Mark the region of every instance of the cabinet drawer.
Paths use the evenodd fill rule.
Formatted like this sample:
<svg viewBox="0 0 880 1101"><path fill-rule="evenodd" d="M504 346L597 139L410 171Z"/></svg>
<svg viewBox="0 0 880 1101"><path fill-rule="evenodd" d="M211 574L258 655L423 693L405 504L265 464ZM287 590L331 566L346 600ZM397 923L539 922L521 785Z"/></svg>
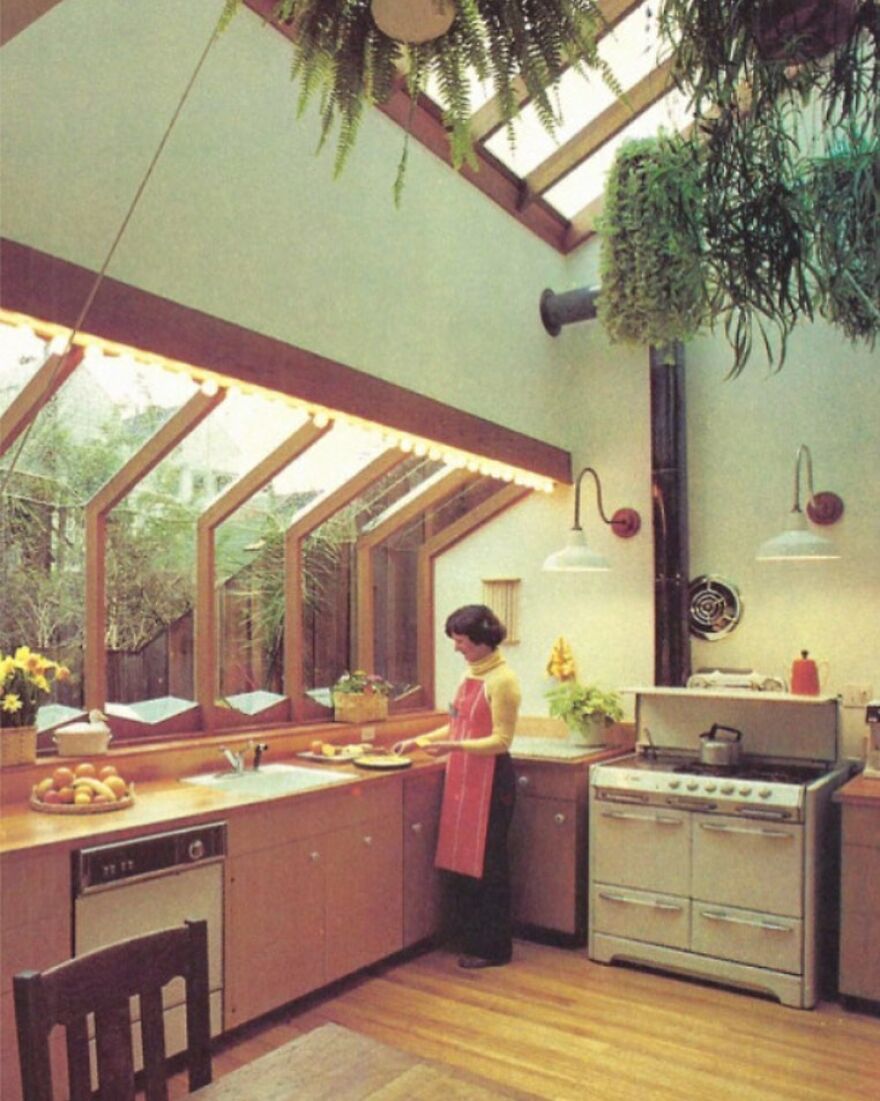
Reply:
<svg viewBox="0 0 880 1101"><path fill-rule="evenodd" d="M795 917L802 917L803 829L799 826L720 816L699 814L694 817L693 836L693 873L691 894L695 898L710 899L722 905Z"/></svg>
<svg viewBox="0 0 880 1101"><path fill-rule="evenodd" d="M590 902L592 927L594 931L674 948L687 949L689 945L690 901L679 897L640 891L594 882Z"/></svg>
<svg viewBox="0 0 880 1101"><path fill-rule="evenodd" d="M794 974L802 973L802 946L803 932L801 920L786 918L771 918L764 914L693 900L691 921L692 929L691 949L697 953Z"/></svg>
<svg viewBox="0 0 880 1101"><path fill-rule="evenodd" d="M591 877L597 881L682 896L690 896L690 863L691 821L688 812L651 807L634 807L593 800L591 815Z"/></svg>
<svg viewBox="0 0 880 1101"><path fill-rule="evenodd" d="M844 806L842 820L842 841L844 845L858 845L880 849L880 808L860 806Z"/></svg>
<svg viewBox="0 0 880 1101"><path fill-rule="evenodd" d="M558 799L576 800L580 789L585 789L586 781L585 769L570 765L525 763L521 761L514 761L518 794Z"/></svg>

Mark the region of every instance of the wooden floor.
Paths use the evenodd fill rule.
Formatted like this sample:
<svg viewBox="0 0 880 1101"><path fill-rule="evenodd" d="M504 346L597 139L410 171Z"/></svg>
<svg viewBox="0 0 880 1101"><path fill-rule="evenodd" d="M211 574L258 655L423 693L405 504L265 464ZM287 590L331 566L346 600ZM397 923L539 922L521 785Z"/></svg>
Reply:
<svg viewBox="0 0 880 1101"><path fill-rule="evenodd" d="M454 955L442 949L371 971L335 989L330 995L313 997L239 1032L233 1043L224 1043L213 1059L215 1078L326 1022L333 1022L429 1060L445 1063L546 1099L613 1101L723 1101L851 1101L877 1098L880 1079L880 1019L827 1001L810 1012L787 1008L773 1001L695 982L627 968L591 963L583 950L572 951L518 941L511 966L481 971L461 971ZM172 1097L183 1097L178 1080Z"/></svg>

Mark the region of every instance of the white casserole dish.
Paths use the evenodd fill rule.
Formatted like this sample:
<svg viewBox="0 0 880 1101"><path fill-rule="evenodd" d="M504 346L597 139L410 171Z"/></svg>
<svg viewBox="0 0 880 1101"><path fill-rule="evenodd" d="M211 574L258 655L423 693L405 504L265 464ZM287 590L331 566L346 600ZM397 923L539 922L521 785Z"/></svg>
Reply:
<svg viewBox="0 0 880 1101"><path fill-rule="evenodd" d="M90 756L106 754L112 735L106 723L76 722L59 728L53 733L52 738L57 748L59 756Z"/></svg>

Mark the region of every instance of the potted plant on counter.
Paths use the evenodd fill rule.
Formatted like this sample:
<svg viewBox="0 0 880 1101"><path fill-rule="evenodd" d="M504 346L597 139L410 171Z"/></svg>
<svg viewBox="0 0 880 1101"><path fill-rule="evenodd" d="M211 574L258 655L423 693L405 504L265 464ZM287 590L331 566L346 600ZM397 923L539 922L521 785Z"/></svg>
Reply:
<svg viewBox="0 0 880 1101"><path fill-rule="evenodd" d="M0 766L33 763L36 759L36 718L42 695L49 696L52 680L63 681L70 676L68 668L50 660L24 646L20 646L11 654L0 654Z"/></svg>
<svg viewBox="0 0 880 1101"><path fill-rule="evenodd" d="M333 684L332 694L335 721L354 723L385 720L388 715L388 705L393 686L381 676L357 670L353 672L346 672Z"/></svg>
<svg viewBox="0 0 880 1101"><path fill-rule="evenodd" d="M582 684L575 680L564 680L546 692L551 717L563 719L569 730L569 741L575 744L594 747L604 745L607 728L624 717L620 697L616 692L603 690L593 684Z"/></svg>

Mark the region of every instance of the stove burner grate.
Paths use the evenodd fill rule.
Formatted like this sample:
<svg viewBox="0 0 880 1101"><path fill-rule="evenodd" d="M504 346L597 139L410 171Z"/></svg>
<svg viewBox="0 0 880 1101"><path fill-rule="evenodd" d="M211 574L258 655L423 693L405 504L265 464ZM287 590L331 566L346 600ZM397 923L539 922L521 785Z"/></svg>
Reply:
<svg viewBox="0 0 880 1101"><path fill-rule="evenodd" d="M673 772L704 776L714 776L732 779L783 783L806 784L823 775L825 770L819 766L791 764L772 764L764 762L741 762L733 766L710 765L695 761L674 766Z"/></svg>

